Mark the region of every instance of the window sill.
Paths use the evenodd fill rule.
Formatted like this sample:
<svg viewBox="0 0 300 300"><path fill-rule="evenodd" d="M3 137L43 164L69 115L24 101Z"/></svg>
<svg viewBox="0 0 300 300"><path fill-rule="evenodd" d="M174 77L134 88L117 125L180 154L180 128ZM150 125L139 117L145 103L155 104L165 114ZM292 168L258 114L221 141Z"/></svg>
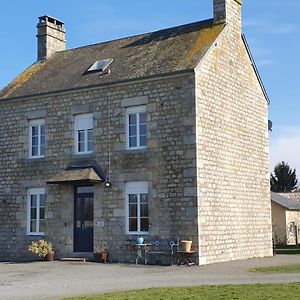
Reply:
<svg viewBox="0 0 300 300"><path fill-rule="evenodd" d="M149 232L126 232L126 235L137 235L141 236L145 235L149 235Z"/></svg>
<svg viewBox="0 0 300 300"><path fill-rule="evenodd" d="M45 159L45 156L31 156L27 159L32 160L40 160Z"/></svg>
<svg viewBox="0 0 300 300"><path fill-rule="evenodd" d="M41 236L39 237L43 237L46 235L43 233L27 233L27 236L32 236L36 237Z"/></svg>
<svg viewBox="0 0 300 300"><path fill-rule="evenodd" d="M126 148L125 153L146 153L148 152L148 148L134 148L132 149L127 149Z"/></svg>

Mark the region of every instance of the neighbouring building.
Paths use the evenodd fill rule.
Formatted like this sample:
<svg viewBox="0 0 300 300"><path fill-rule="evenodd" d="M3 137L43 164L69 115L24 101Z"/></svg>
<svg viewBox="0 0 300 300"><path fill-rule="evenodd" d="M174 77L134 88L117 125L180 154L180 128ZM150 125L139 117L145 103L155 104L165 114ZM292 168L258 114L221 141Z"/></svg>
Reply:
<svg viewBox="0 0 300 300"><path fill-rule="evenodd" d="M272 206L272 216L273 236L273 240L276 245L294 245L299 242L300 234L299 236L300 216L300 199L299 197L300 193L282 193L282 194L271 192Z"/></svg>
<svg viewBox="0 0 300 300"><path fill-rule="evenodd" d="M167 249L171 240L192 239L197 263L204 264L272 255L271 205L270 200L268 151L268 98L243 34L241 18L242 0L213 0L214 18L204 21L74 49L65 50L65 30L63 22L48 16L39 17L38 27L38 60L0 92L0 260L20 260L29 258L28 245L32 240L43 238L53 243L58 257L82 256L107 247L111 261L132 262L136 254L129 242L141 235L149 242L160 241L160 249Z"/></svg>

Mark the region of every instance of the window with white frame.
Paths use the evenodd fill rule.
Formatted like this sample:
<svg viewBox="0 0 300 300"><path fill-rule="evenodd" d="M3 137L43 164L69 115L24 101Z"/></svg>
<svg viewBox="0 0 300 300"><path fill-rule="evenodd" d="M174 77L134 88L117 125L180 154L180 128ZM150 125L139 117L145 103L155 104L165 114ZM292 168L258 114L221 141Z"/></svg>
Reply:
<svg viewBox="0 0 300 300"><path fill-rule="evenodd" d="M46 205L45 189L43 188L31 188L33 189L28 189L27 196L27 234L30 235L44 235L45 217L45 203Z"/></svg>
<svg viewBox="0 0 300 300"><path fill-rule="evenodd" d="M40 119L38 120L30 120L29 123L29 157L32 158L43 158L45 155L45 121L44 119Z"/></svg>
<svg viewBox="0 0 300 300"><path fill-rule="evenodd" d="M138 107L135 107L127 108L126 113L126 127L127 145L127 149L135 149L146 148L147 146L147 117L146 106L142 106Z"/></svg>
<svg viewBox="0 0 300 300"><path fill-rule="evenodd" d="M79 154L83 154L92 153L93 151L93 115L91 114L81 114L75 116L75 153Z"/></svg>
<svg viewBox="0 0 300 300"><path fill-rule="evenodd" d="M142 234L148 233L149 225L149 215L148 192L148 182L127 182L125 188L126 186L126 234Z"/></svg>

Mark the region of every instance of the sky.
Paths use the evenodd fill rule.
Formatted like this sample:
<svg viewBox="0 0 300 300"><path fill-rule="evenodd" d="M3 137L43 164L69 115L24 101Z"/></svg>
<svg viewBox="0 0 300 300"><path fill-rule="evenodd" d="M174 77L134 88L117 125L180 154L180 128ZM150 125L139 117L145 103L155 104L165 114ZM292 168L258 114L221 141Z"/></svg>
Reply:
<svg viewBox="0 0 300 300"><path fill-rule="evenodd" d="M28 0L24 1L16 0L0 1L0 17L1 21L0 32L0 89L5 86L26 68L36 61L36 26L39 16L50 15L64 22L67 34L67 48L72 48L137 34L161 29L211 18L213 14L212 7L213 0L153 0L149 1L127 0L50 0ZM300 180L300 94L298 88L300 88L300 56L300 0L243 0L243 29L270 99L269 117L273 123L273 130L270 136L270 155L271 171L279 161L287 161L292 168L296 168L297 174Z"/></svg>

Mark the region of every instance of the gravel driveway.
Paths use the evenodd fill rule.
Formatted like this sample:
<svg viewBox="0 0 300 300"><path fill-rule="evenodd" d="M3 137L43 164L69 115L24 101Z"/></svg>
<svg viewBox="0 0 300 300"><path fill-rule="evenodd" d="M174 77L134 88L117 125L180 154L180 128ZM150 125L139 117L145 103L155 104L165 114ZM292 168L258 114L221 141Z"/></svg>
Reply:
<svg viewBox="0 0 300 300"><path fill-rule="evenodd" d="M0 263L0 299L28 299L32 300L37 299L60 299L64 297L88 294L94 294L113 291L157 287L206 285L234 284L263 283L300 282L300 274L266 274L252 273L248 272L249 269L255 267L300 263L300 255L279 255L271 258L253 259L239 261L235 261L204 266L196 266L190 267L180 266L166 267L134 265L67 262L39 262L19 264L7 263Z"/></svg>

